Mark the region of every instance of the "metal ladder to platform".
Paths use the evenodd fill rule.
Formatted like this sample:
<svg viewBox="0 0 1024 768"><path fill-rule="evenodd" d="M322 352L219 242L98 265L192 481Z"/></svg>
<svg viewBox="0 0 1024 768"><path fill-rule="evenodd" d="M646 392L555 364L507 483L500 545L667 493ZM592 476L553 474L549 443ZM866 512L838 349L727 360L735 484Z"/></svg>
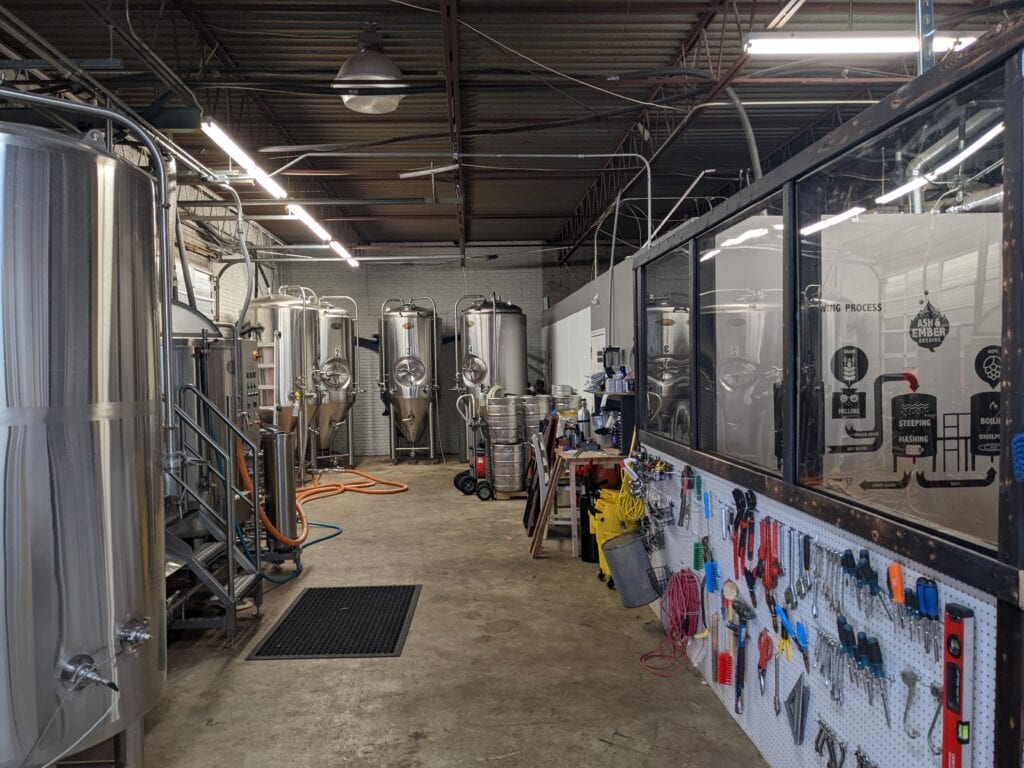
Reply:
<svg viewBox="0 0 1024 768"><path fill-rule="evenodd" d="M222 629L231 642L237 630L237 610L249 596L258 616L262 602L262 579L260 557L261 529L257 497L236 485L239 442L257 456L257 446L217 405L191 384L178 388L174 410L180 450L179 461L165 472L169 480L178 490L178 515L167 514L169 525L192 515L204 534L198 544L192 544L168 529L165 533L167 576L186 568L195 576L194 584L167 595L168 624L171 628ZM190 616L191 600L205 591L212 596L216 612ZM238 534L246 520L238 520L236 504L251 521L251 551ZM259 489L259 462L253 462L253 488ZM189 467L197 469L195 473L186 472ZM194 412L186 407L195 404Z"/></svg>

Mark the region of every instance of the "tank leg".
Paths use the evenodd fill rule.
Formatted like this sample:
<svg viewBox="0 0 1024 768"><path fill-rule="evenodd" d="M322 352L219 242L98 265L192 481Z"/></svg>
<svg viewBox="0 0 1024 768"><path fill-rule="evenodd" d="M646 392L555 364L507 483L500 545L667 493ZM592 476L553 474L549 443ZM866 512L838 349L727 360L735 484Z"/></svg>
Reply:
<svg viewBox="0 0 1024 768"><path fill-rule="evenodd" d="M143 721L139 719L114 737L114 768L143 768L144 762L144 744Z"/></svg>
<svg viewBox="0 0 1024 768"><path fill-rule="evenodd" d="M396 443L397 437L393 405L389 410L390 440L391 445L390 448L391 460L393 464L397 464Z"/></svg>
<svg viewBox="0 0 1024 768"><path fill-rule="evenodd" d="M351 417L351 413L346 417L347 431L348 464L350 468L354 468L354 446L353 448L354 438L353 423Z"/></svg>
<svg viewBox="0 0 1024 768"><path fill-rule="evenodd" d="M428 410L429 455L432 463L435 463L435 432L434 403L431 401Z"/></svg>

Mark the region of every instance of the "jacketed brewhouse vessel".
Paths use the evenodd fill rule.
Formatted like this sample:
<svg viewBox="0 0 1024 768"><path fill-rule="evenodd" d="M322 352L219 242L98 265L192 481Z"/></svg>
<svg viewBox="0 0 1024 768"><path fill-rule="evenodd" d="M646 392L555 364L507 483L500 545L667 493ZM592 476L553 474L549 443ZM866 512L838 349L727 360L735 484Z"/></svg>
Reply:
<svg viewBox="0 0 1024 768"><path fill-rule="evenodd" d="M382 398L387 406L390 428L391 459L396 462L400 453L413 458L427 449L432 460L435 456L435 398L437 390L436 377L436 306L430 297L418 297L405 302L399 299L386 299L381 306L381 324L380 349L381 373L379 383ZM428 447L418 445L425 432L427 437ZM429 302L429 309L416 305L417 301ZM402 438L406 445L399 444Z"/></svg>
<svg viewBox="0 0 1024 768"><path fill-rule="evenodd" d="M260 358L258 362L261 418L264 423L288 432L297 430L296 443L300 456L305 457L308 433L317 409L317 394L314 373L320 329L320 316L315 295L308 289L295 286L282 286L277 292L256 298L250 302L247 314L247 333L257 339ZM305 467L304 459L299 466Z"/></svg>
<svg viewBox="0 0 1024 768"><path fill-rule="evenodd" d="M318 405L314 427L317 433L318 447L321 454L330 454L334 439L341 424L345 424L347 428L347 452L349 465L354 464L353 445L353 427L350 413L358 393L357 338L358 308L355 300L347 296L321 297L319 305L319 327L316 384L318 392ZM341 300L351 302L353 309L352 313L332 303Z"/></svg>
<svg viewBox="0 0 1024 768"><path fill-rule="evenodd" d="M122 733L131 731L134 755L141 755L140 720L160 697L166 671L163 554L163 496L157 272L153 179L141 170L110 155L103 144L40 129L0 124L2 203L0 265L4 275L0 305L0 473L0 528L5 538L0 575L0 766L39 766ZM103 110L34 97L49 106L117 117ZM160 263L167 270L166 212L161 211ZM161 202L166 198L163 167L159 168ZM15 94L6 97L29 102L34 96Z"/></svg>

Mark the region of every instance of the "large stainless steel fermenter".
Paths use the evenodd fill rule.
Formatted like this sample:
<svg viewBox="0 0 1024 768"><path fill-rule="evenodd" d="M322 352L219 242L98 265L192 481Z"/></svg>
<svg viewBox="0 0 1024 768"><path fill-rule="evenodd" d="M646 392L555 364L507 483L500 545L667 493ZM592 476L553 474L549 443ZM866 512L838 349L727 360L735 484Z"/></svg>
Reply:
<svg viewBox="0 0 1024 768"><path fill-rule="evenodd" d="M526 395L528 391L526 317L521 308L493 294L489 297L479 296L464 296L457 302L455 312L457 320L456 365L459 389L484 396L493 386L500 386L509 394ZM467 300L473 301L460 311L460 305Z"/></svg>
<svg viewBox="0 0 1024 768"><path fill-rule="evenodd" d="M382 304L380 346L381 376L379 381L382 397L388 407L390 423L391 458L396 461L399 453L413 457L427 449L431 459L435 458L434 399L436 391L436 306L431 298L421 297L404 302L399 299L388 299ZM426 432L429 446L425 449L417 445ZM430 302L430 309L416 305L417 301ZM399 438L404 438L406 445L399 445Z"/></svg>
<svg viewBox="0 0 1024 768"><path fill-rule="evenodd" d="M148 174L108 154L103 146L40 129L0 124L0 269L5 277L0 284L0 468L4 492L0 500L0 528L5 538L0 575L0 766L47 765L65 753L83 749L136 726L160 696L166 671L163 560L163 487L154 185Z"/></svg>
<svg viewBox="0 0 1024 768"><path fill-rule="evenodd" d="M316 412L316 427L319 451L330 452L338 427L343 423L347 424L348 454L349 464L354 463L352 422L349 417L358 392L357 343L358 309L355 300L347 296L321 297L319 305L318 357L316 375L319 402ZM352 304L353 313L336 305L337 300L346 300Z"/></svg>

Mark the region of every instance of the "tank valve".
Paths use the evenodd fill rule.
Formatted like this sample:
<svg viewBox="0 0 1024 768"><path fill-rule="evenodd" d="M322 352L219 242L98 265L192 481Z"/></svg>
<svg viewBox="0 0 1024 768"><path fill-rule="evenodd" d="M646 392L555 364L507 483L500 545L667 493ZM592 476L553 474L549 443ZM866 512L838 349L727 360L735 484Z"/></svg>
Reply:
<svg viewBox="0 0 1024 768"><path fill-rule="evenodd" d="M94 658L86 654L79 654L64 662L61 668L61 680L68 689L77 691L92 685L101 685L109 688L114 691L119 691L118 686L112 681L99 674Z"/></svg>
<svg viewBox="0 0 1024 768"><path fill-rule="evenodd" d="M137 654L140 647L152 638L152 635L149 631L149 618L142 619L131 619L119 629L117 635L122 651L131 655Z"/></svg>

